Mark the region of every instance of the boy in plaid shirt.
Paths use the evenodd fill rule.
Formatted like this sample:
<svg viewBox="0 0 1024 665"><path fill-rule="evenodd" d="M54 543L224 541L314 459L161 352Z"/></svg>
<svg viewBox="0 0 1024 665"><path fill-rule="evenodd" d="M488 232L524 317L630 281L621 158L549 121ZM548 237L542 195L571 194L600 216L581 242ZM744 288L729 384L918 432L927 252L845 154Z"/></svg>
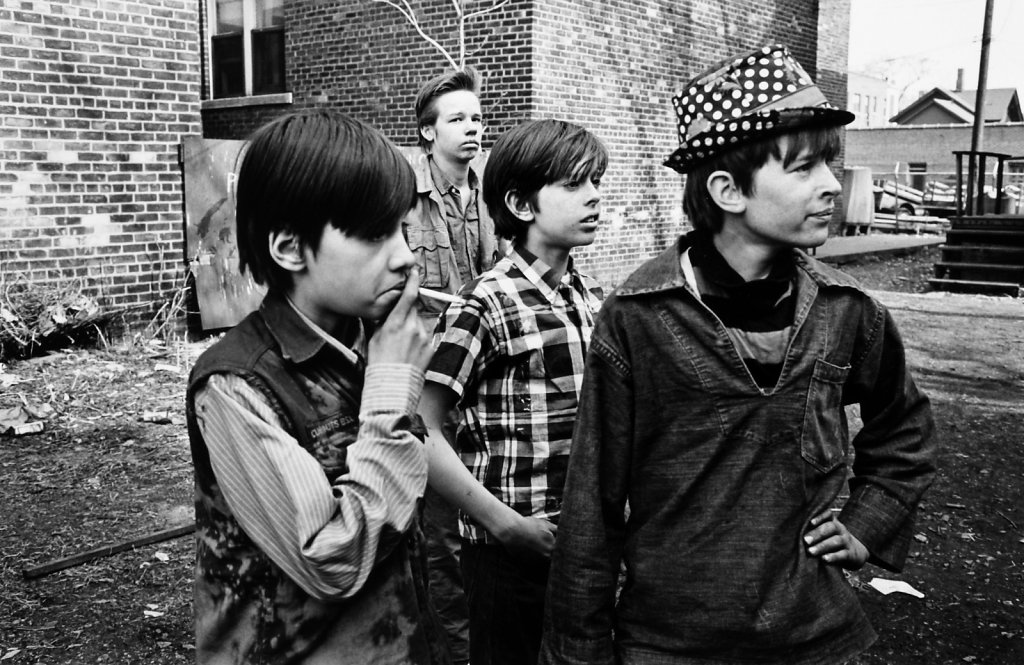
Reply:
<svg viewBox="0 0 1024 665"><path fill-rule="evenodd" d="M601 177L607 165L607 151L598 139L581 127L559 120L527 121L503 135L494 146L483 178L483 195L499 235L513 240L513 250L492 268L460 289L461 301L450 305L435 327L436 352L430 365L420 411L429 430L430 485L461 510L462 564L470 610L470 661L476 665L536 662L542 630L543 605L550 557L559 512L587 347L603 294L597 283L575 270L570 250L593 243L599 222ZM454 451L443 439L444 414L457 405L462 415Z"/></svg>

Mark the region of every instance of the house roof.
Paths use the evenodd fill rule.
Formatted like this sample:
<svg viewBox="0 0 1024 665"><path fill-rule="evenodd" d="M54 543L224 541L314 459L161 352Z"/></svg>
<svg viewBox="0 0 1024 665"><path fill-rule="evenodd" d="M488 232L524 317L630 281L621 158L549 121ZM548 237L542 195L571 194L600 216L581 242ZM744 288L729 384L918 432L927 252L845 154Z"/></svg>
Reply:
<svg viewBox="0 0 1024 665"><path fill-rule="evenodd" d="M970 124L974 123L974 107L976 91L952 91L939 86L921 96L890 119L890 122L898 124L914 124L914 119L921 115L931 107L938 107L951 116L952 121ZM983 117L985 122L1015 122L1024 121L1017 90L1013 88L987 89Z"/></svg>
<svg viewBox="0 0 1024 665"><path fill-rule="evenodd" d="M1021 121L1021 108L1016 88L991 88L986 90L984 109L984 122ZM977 93L976 89L955 92L973 110Z"/></svg>

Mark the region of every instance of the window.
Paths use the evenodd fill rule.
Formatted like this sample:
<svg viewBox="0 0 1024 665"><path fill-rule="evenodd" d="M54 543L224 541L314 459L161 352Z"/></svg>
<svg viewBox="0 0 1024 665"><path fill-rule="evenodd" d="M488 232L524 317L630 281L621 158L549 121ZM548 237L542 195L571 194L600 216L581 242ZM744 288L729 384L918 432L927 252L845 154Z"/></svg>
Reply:
<svg viewBox="0 0 1024 665"><path fill-rule="evenodd" d="M919 162L911 162L908 164L908 168L910 175L910 186L923 192L926 186L927 163Z"/></svg>
<svg viewBox="0 0 1024 665"><path fill-rule="evenodd" d="M284 0L208 0L210 9L212 88L214 98L237 97L285 92L284 71Z"/></svg>

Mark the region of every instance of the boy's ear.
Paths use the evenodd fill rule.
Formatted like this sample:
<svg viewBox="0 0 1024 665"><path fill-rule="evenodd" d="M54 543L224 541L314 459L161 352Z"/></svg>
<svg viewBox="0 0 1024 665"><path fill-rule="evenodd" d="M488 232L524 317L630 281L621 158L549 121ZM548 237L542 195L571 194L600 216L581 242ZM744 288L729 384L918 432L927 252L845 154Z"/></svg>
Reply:
<svg viewBox="0 0 1024 665"><path fill-rule="evenodd" d="M286 270L293 272L301 272L305 267L305 257L302 244L293 232L284 230L272 232L268 239L270 255L273 261Z"/></svg>
<svg viewBox="0 0 1024 665"><path fill-rule="evenodd" d="M435 140L435 129L433 125L424 124L419 127L419 132L422 137L426 140L432 142Z"/></svg>
<svg viewBox="0 0 1024 665"><path fill-rule="evenodd" d="M504 200L506 207L519 219L525 222L530 222L534 221L535 215L533 208L527 197L523 196L516 189L506 192Z"/></svg>
<svg viewBox="0 0 1024 665"><path fill-rule="evenodd" d="M732 174L722 169L711 173L706 184L709 195L716 205L726 212L739 215L745 212L747 198L737 185Z"/></svg>

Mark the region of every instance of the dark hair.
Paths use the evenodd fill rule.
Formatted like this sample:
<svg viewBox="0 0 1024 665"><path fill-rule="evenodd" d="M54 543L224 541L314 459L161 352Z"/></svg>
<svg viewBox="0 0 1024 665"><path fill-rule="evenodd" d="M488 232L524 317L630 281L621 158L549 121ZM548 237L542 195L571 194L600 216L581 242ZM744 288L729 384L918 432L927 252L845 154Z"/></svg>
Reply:
<svg viewBox="0 0 1024 665"><path fill-rule="evenodd" d="M549 119L527 121L505 132L495 143L484 169L482 194L498 235L519 242L525 237L529 224L515 216L504 203L507 192L517 192L519 196L526 198L536 210L538 191L545 186L565 179L576 181L586 178L599 178L607 167L608 151L599 139L583 127L563 121Z"/></svg>
<svg viewBox="0 0 1024 665"><path fill-rule="evenodd" d="M714 234L721 230L724 220L723 211L711 198L707 188L707 181L713 172L721 170L731 174L737 186L744 195L754 194L753 179L754 173L768 162L770 157L781 160L787 168L806 149L811 159L831 162L842 148L839 127L813 127L799 130L739 146L717 156L710 161L697 167L686 176L683 201L684 212L695 229ZM787 138L785 156L781 151L782 138Z"/></svg>
<svg viewBox="0 0 1024 665"><path fill-rule="evenodd" d="M478 77L475 68L467 66L464 69L446 72L435 77L426 82L419 90L415 104L415 110L417 122L417 136L420 145L425 148L429 148L431 142L424 138L420 129L425 126L430 126L436 123L438 116L436 101L441 96L452 92L465 90L478 95Z"/></svg>
<svg viewBox="0 0 1024 665"><path fill-rule="evenodd" d="M338 112L320 109L288 113L262 126L253 133L243 154L236 185L236 223L240 271L248 270L255 281L273 290L287 289L291 284L291 275L274 261L270 255L268 239L273 232L289 231L295 234L301 244L316 253L324 230L328 224L348 235L365 240L372 240L392 234L416 201L415 175L408 162L394 145L370 125Z"/></svg>

